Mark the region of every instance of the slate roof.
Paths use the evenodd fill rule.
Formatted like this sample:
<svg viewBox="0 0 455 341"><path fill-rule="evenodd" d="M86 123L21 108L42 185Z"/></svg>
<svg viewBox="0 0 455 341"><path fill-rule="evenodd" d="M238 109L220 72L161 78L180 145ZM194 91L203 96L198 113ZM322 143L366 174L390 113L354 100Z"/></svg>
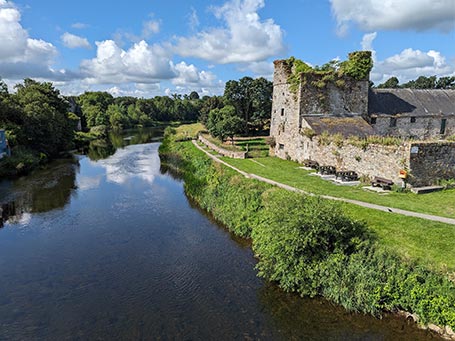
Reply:
<svg viewBox="0 0 455 341"><path fill-rule="evenodd" d="M328 132L330 134L341 134L345 137L353 136L366 137L370 135L374 135L373 128L368 124L366 120L359 116L347 117L339 117L335 116L331 117L325 117L305 116L304 118L312 128L316 134L320 135L324 132Z"/></svg>
<svg viewBox="0 0 455 341"><path fill-rule="evenodd" d="M455 115L455 90L444 90L438 89L434 90L428 89L373 89L369 91L368 110L370 115L389 115L412 116L423 116L444 114L447 115Z"/></svg>

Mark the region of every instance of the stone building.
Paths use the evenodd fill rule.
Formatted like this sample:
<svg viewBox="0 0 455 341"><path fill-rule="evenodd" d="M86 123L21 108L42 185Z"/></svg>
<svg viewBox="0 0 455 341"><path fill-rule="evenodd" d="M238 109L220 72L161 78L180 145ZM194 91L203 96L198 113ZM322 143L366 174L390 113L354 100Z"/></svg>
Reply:
<svg viewBox="0 0 455 341"><path fill-rule="evenodd" d="M376 135L383 135L424 140L435 139L443 139L449 136L455 135L455 90L405 89L374 89L370 91L368 100L369 106L368 112L371 125Z"/></svg>
<svg viewBox="0 0 455 341"><path fill-rule="evenodd" d="M455 178L455 144L446 140L447 137L455 135L455 90L376 89L369 89L369 75L361 79L340 75L335 79L329 78L323 73L312 72L298 75L300 83L293 87L290 81L294 71L288 60L275 61L272 113L270 134L275 140L275 145L270 152L278 157L302 162L307 159L313 160L325 165L335 165L338 169L353 170L362 175L369 177L379 176L388 178L398 183L400 169L406 169L410 175L408 180L410 184L416 186L429 185L442 178ZM384 142L378 137L395 137Z"/></svg>

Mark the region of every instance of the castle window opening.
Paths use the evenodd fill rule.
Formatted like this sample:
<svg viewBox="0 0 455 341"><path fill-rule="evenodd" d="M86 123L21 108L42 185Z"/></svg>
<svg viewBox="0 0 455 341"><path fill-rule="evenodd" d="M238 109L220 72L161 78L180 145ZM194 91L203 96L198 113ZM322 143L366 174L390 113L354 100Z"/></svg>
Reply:
<svg viewBox="0 0 455 341"><path fill-rule="evenodd" d="M283 107L281 110L281 116L284 116L285 110Z"/></svg>
<svg viewBox="0 0 455 341"><path fill-rule="evenodd" d="M371 120L371 124L376 124L377 122L377 118L376 117L372 117Z"/></svg>
<svg viewBox="0 0 455 341"><path fill-rule="evenodd" d="M441 124L440 133L441 135L445 134L447 119L443 118L442 120L441 118Z"/></svg>
<svg viewBox="0 0 455 341"><path fill-rule="evenodd" d="M284 148L284 144L279 144L279 150L283 150Z"/></svg>
<svg viewBox="0 0 455 341"><path fill-rule="evenodd" d="M416 116L415 118L414 116L410 118L410 123L415 123L416 121Z"/></svg>
<svg viewBox="0 0 455 341"><path fill-rule="evenodd" d="M390 118L390 122L389 126L392 127L396 127L397 125L397 118Z"/></svg>

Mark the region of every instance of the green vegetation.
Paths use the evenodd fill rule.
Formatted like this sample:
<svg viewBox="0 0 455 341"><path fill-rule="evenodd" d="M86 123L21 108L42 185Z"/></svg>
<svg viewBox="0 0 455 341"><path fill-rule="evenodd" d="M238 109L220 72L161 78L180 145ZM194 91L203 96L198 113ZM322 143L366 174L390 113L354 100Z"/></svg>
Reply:
<svg viewBox="0 0 455 341"><path fill-rule="evenodd" d="M441 77L439 79L435 76L429 76L431 77L424 76L420 76L416 79L400 85L397 77L391 77L383 83L378 85L377 88L400 88L423 89L455 89L455 76L451 76Z"/></svg>
<svg viewBox="0 0 455 341"><path fill-rule="evenodd" d="M248 158L254 158L267 157L269 153L269 147L267 144L266 138L255 137L245 138L247 137L240 138L240 137L233 140L232 143L222 143L220 140L213 137L209 134L203 134L203 137L209 141L217 146L226 150L237 152L248 151Z"/></svg>
<svg viewBox="0 0 455 341"><path fill-rule="evenodd" d="M228 136L231 140L232 144L234 144L234 135L240 133L244 127L245 123L243 119L236 115L236 111L234 107L229 105L219 109L214 109L210 111L206 125L207 129L213 137L219 138L223 142Z"/></svg>
<svg viewBox="0 0 455 341"><path fill-rule="evenodd" d="M12 150L13 157L0 159L0 175L5 176L21 175L26 173L38 165L44 163L47 159L56 157L63 151L70 149L73 145L73 132L77 124L77 117L68 113L68 104L60 95L59 91L54 88L51 83L42 83L29 79L25 79L23 84L16 85L16 93L10 94L6 85L0 79L0 127L5 129L7 138Z"/></svg>
<svg viewBox="0 0 455 341"><path fill-rule="evenodd" d="M272 100L273 83L262 77L255 79L248 77L242 77L239 81L231 80L226 83L223 97L227 105L232 105L235 109L235 113L242 121L240 128L236 133L243 133L247 135L253 132L262 131L265 127L271 116Z"/></svg>
<svg viewBox="0 0 455 341"><path fill-rule="evenodd" d="M350 206L286 191L239 175L232 170L213 162L202 152L196 149L190 142L176 143L167 137L159 149L163 164L179 169L185 181L185 192L237 235L251 238L253 249L258 258L257 268L260 276L278 283L283 289L310 296L322 296L349 309L379 316L383 310L395 311L399 309L418 314L422 322L455 327L455 285L442 274L428 270L411 259L402 259L393 250L395 245L389 243L402 227L396 224L389 228L389 221L385 219L383 230L370 228L364 221L364 216L372 216L372 210L354 209ZM442 224L427 224L433 234L440 226L440 233L448 232ZM395 219L404 226L419 219L409 220ZM242 160L247 164L255 164L249 160ZM454 240L451 233L446 239ZM388 241L382 236L390 234ZM285 174L282 167L279 172Z"/></svg>
<svg viewBox="0 0 455 341"><path fill-rule="evenodd" d="M321 66L312 67L300 60L293 57L291 57L285 61L291 72L288 78L288 82L290 86L290 90L295 93L297 92L302 78L303 76L303 83L311 82L312 85L321 89L326 87L329 82L333 82L337 87L344 87L345 83L342 77L349 77L356 80L368 80L370 72L373 66L371 51L356 51L349 54L348 60L342 62L333 60Z"/></svg>
<svg viewBox="0 0 455 341"><path fill-rule="evenodd" d="M205 127L200 123L196 123L192 124L186 124L180 125L174 128L174 127L169 126L164 130L164 135L175 140L176 141L180 141L196 139L200 132L205 130Z"/></svg>

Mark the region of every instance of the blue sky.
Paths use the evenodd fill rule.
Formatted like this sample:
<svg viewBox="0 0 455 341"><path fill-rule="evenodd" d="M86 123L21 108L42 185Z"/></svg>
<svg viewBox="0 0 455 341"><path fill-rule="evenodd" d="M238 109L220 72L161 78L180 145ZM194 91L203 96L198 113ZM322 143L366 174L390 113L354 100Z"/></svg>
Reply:
<svg viewBox="0 0 455 341"><path fill-rule="evenodd" d="M373 50L375 63L371 78L377 84L394 75L404 82L422 75L455 76L455 0L266 0L170 1L146 0L124 1L87 0L71 1L31 0L0 0L0 76L11 86L26 77L53 82L65 94L77 94L91 90L104 90L116 95L129 95L141 97L197 91L202 95L222 94L225 81L246 76L271 78L273 73L273 60L295 56L311 64L322 64L334 58L345 59L350 51L365 49Z"/></svg>

